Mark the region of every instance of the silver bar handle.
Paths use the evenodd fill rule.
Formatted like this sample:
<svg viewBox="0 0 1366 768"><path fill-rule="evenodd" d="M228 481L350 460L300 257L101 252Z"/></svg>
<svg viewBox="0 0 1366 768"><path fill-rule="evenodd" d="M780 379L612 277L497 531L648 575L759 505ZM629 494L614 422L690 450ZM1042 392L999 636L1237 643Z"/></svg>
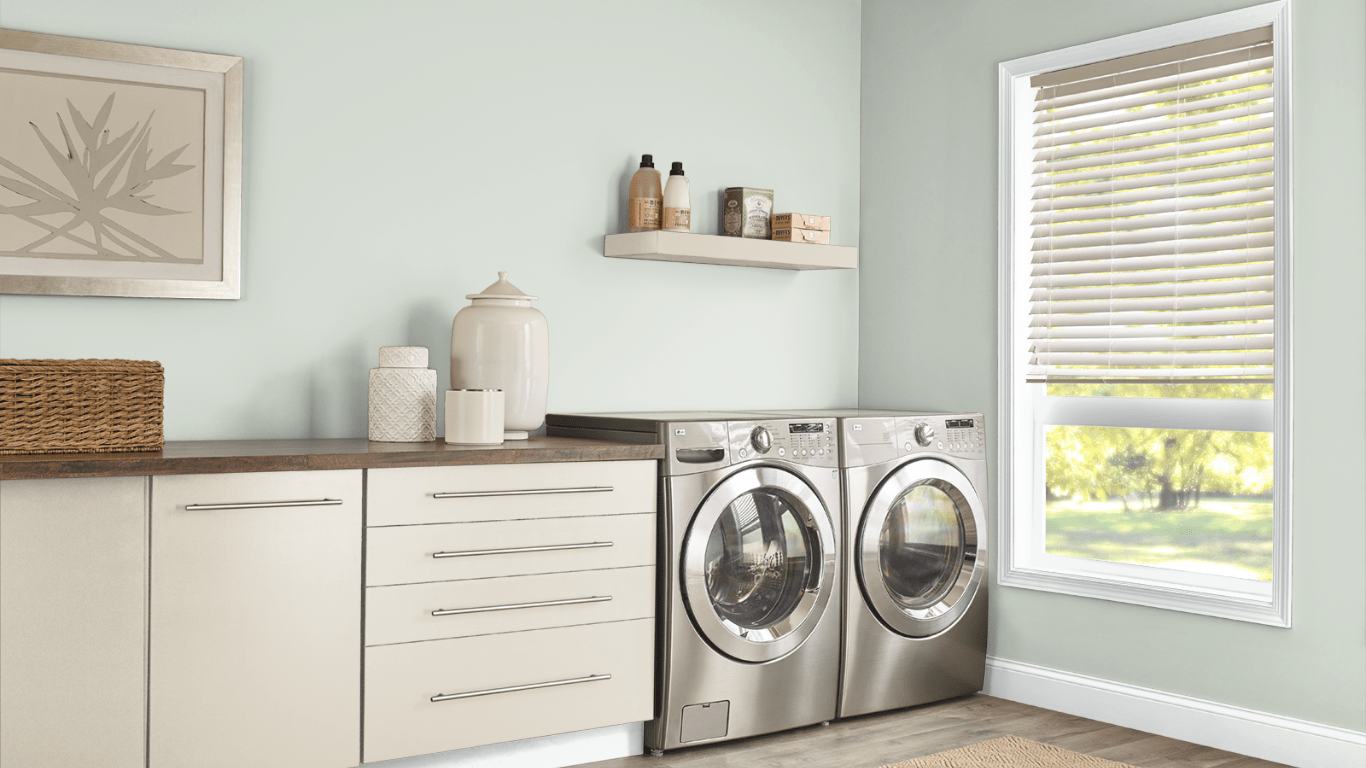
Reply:
<svg viewBox="0 0 1366 768"><path fill-rule="evenodd" d="M185 506L185 511L233 510L298 507L343 505L344 501L340 499L318 499L316 500L304 500L254 503L216 504L191 504Z"/></svg>
<svg viewBox="0 0 1366 768"><path fill-rule="evenodd" d="M437 552L432 554L433 558L447 558L537 552L555 551L607 547L613 546L614 542L593 542L573 544L551 545L510 548L446 552Z"/></svg>
<svg viewBox="0 0 1366 768"><path fill-rule="evenodd" d="M507 687L452 694L441 694L431 697L431 702L438 702L512 692L545 688L611 679L611 674L602 674L570 679Z"/></svg>
<svg viewBox="0 0 1366 768"><path fill-rule="evenodd" d="M596 487L583 487L536 489L491 491L450 492L434 493L432 497L438 499L457 498L474 498L531 495L563 494L584 493L611 492L615 488L611 486Z"/></svg>
<svg viewBox="0 0 1366 768"><path fill-rule="evenodd" d="M432 611L431 615L435 617L440 616L459 615L529 608L533 608L603 602L612 600L612 596L596 596L592 597L499 605L457 609L441 609Z"/></svg>

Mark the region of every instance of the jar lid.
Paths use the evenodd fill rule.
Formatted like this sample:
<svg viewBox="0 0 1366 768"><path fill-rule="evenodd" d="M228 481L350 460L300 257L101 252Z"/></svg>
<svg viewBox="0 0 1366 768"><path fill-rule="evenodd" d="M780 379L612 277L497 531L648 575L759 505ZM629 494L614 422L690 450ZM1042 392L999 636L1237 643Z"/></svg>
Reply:
<svg viewBox="0 0 1366 768"><path fill-rule="evenodd" d="M527 300L535 300L536 296L527 295L507 280L509 272L499 271L499 280L480 293L467 295L465 298L473 300L482 299Z"/></svg>

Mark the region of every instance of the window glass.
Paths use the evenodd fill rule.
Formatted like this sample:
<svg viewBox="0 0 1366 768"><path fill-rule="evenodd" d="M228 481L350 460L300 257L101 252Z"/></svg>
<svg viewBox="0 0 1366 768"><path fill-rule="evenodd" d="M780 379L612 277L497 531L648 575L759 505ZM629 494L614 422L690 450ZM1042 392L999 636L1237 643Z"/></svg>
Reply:
<svg viewBox="0 0 1366 768"><path fill-rule="evenodd" d="M1157 566L1184 571L1270 582L1272 571L1272 437L1271 433L1074 426L1051 426L1046 428L1046 553L1057 555Z"/></svg>

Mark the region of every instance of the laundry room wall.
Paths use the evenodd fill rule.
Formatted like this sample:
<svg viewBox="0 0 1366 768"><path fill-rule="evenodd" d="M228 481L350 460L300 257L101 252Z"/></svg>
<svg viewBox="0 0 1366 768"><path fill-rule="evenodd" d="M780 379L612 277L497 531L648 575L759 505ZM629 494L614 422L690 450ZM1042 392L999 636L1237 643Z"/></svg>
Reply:
<svg viewBox="0 0 1366 768"><path fill-rule="evenodd" d="M1366 726L1366 570L1363 566L1366 446L1366 301L1366 241L1362 213L1366 206L1366 6L1358 0L1293 0L1294 138L1294 354L1293 628L1285 629L1030 590L992 586L990 654L997 657L1360 731ZM986 412L990 439L997 420L997 64L1003 61L1252 5L1242 0L1147 0L1143 3L1084 0L958 0L866 0L863 4L863 142L859 405Z"/></svg>
<svg viewBox="0 0 1366 768"><path fill-rule="evenodd" d="M452 318L503 269L548 317L551 338L550 408L561 411L841 406L856 398L858 277L855 271L805 272L608 259L602 257L602 235L624 230L625 189L642 153L653 153L659 170L681 160L692 182L694 232L716 232L719 189L738 185L774 188L778 208L831 215L834 244L858 245L860 12L858 0L800 0L566 3L555 0L397 0L387 3L250 0L0 0L0 26L17 30L242 56L245 60L245 116L243 291L238 301L0 296L0 358L123 358L160 360L167 370L166 437L171 440L364 436L368 376L381 345L426 345L445 389Z"/></svg>

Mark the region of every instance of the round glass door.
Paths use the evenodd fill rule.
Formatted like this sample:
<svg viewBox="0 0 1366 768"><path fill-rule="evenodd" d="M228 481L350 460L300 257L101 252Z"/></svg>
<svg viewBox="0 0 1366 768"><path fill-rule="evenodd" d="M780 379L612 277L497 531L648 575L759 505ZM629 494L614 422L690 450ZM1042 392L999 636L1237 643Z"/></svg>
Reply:
<svg viewBox="0 0 1366 768"><path fill-rule="evenodd" d="M949 464L934 460L922 460L901 467L884 481L866 507L859 535L858 575L867 600L882 621L896 631L915 638L936 634L951 625L967 608L980 585L984 569L978 567L978 530L984 530L980 501L965 476Z"/></svg>
<svg viewBox="0 0 1366 768"><path fill-rule="evenodd" d="M695 516L685 540L682 562L685 603L699 631L720 651L745 661L768 661L793 651L812 632L829 598L829 588L835 567L835 550L828 512L812 489L792 473L768 466L744 470L724 480L708 497Z"/></svg>

